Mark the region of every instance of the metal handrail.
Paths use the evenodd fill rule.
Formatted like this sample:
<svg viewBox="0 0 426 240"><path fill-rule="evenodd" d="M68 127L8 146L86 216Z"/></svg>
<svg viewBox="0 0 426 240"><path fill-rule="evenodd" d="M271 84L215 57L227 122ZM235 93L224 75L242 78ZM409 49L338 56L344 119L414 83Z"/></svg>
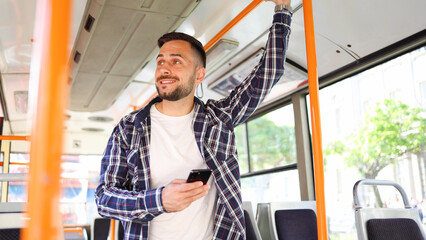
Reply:
<svg viewBox="0 0 426 240"><path fill-rule="evenodd" d="M27 179L27 174L23 173L0 173L0 182L11 182L22 181L26 181Z"/></svg>
<svg viewBox="0 0 426 240"><path fill-rule="evenodd" d="M402 197L404 204L405 208L409 209L412 208L406 193L404 189L398 183L388 180L365 179L363 179L356 182L353 188L354 207L356 210L362 208L359 199L358 195L359 196L358 192L359 186L363 185L378 186L378 185L385 186L392 186L396 188L400 193Z"/></svg>
<svg viewBox="0 0 426 240"><path fill-rule="evenodd" d="M15 140L30 141L30 137L28 136L16 136L4 135L0 135L0 140Z"/></svg>
<svg viewBox="0 0 426 240"><path fill-rule="evenodd" d="M0 213L15 213L24 212L25 203L21 202L0 202Z"/></svg>

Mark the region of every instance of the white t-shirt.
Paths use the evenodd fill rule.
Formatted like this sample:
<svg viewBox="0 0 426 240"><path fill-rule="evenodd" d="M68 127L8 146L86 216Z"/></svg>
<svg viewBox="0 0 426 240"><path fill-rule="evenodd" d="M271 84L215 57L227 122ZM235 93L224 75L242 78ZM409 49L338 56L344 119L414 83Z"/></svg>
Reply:
<svg viewBox="0 0 426 240"><path fill-rule="evenodd" d="M160 113L153 104L150 111L151 117L151 135L150 158L150 184L152 188L157 188L166 185L175 179L186 179L191 169L197 169L208 168L201 155L194 136L192 121L193 121L194 111L187 115L176 117L168 116ZM213 229L216 206L217 192L212 175L208 182L210 189L206 196L194 202L187 208L180 212L168 213L164 213L154 218L151 222L148 236L149 240L183 239L190 240L211 239L213 235Z"/></svg>

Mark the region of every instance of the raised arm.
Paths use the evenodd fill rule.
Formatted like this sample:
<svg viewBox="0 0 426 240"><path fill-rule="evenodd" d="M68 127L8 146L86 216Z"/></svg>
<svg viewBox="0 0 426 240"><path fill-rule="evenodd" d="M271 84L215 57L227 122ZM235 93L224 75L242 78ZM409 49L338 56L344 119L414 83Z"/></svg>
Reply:
<svg viewBox="0 0 426 240"><path fill-rule="evenodd" d="M284 7L283 9L275 13L273 17L273 22L269 32L268 40L262 58L258 64L240 85L235 88L228 97L214 103L213 105L223 110L229 114L228 116L234 127L246 121L261 103L274 86L281 78L284 73L284 65L290 32L291 17L292 13ZM291 0L272 0L278 5L289 5Z"/></svg>

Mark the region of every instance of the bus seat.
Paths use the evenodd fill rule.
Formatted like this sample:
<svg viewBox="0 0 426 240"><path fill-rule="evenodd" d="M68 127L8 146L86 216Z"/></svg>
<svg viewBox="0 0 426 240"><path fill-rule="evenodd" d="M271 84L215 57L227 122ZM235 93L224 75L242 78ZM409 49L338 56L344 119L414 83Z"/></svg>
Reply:
<svg viewBox="0 0 426 240"><path fill-rule="evenodd" d="M409 200L403 188L397 183L391 181L379 180L365 179L356 182L353 189L353 193L355 214L355 219L358 238L360 240L392 240L396 239L415 240L425 240L426 236L422 225L420 219L417 209L411 207ZM401 194L405 208L368 208L361 206L358 194L360 184L361 185L370 185L375 186L382 185L395 187Z"/></svg>
<svg viewBox="0 0 426 240"><path fill-rule="evenodd" d="M317 240L316 207L316 201L302 201L300 202L281 202L259 203L257 209L257 219L259 230L263 240Z"/></svg>
<svg viewBox="0 0 426 240"><path fill-rule="evenodd" d="M14 228L10 229L0 229L0 239L15 240L20 240L20 228Z"/></svg>
<svg viewBox="0 0 426 240"><path fill-rule="evenodd" d="M92 236L91 240L107 240L109 235L111 219L103 218L95 218L93 223Z"/></svg>
<svg viewBox="0 0 426 240"><path fill-rule="evenodd" d="M253 211L252 203L249 201L244 201L242 205L243 205L244 215L246 227L246 239L249 240L262 240L256 221L254 216Z"/></svg>
<svg viewBox="0 0 426 240"><path fill-rule="evenodd" d="M64 240L87 240L88 238L86 229L79 227L74 227L70 228L65 228L64 231Z"/></svg>
<svg viewBox="0 0 426 240"><path fill-rule="evenodd" d="M24 204L22 203L9 202L0 203L0 239L16 240L20 240L20 232L24 224L24 212L23 214Z"/></svg>
<svg viewBox="0 0 426 240"><path fill-rule="evenodd" d="M123 225L119 220L118 223L118 237L117 235L118 240L123 240L124 238L124 229Z"/></svg>

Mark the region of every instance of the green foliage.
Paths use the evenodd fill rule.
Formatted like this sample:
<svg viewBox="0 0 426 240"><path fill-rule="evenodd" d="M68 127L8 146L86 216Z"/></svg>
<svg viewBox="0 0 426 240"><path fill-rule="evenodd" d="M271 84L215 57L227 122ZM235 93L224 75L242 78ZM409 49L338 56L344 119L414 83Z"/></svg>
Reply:
<svg viewBox="0 0 426 240"><path fill-rule="evenodd" d="M333 141L329 143L324 151L324 155L328 156L329 155L341 155L343 154L345 150L345 146L342 142L337 140L338 141Z"/></svg>
<svg viewBox="0 0 426 240"><path fill-rule="evenodd" d="M239 164L241 169L242 174L244 172L248 172L249 169L248 164L248 156L246 150L246 142L245 125L241 125L235 128L236 145L238 153L239 160Z"/></svg>
<svg viewBox="0 0 426 240"><path fill-rule="evenodd" d="M250 155L252 163L253 170L259 170L283 165L296 162L296 149L294 127L286 126L278 126L266 117L262 117L248 122L249 142Z"/></svg>
<svg viewBox="0 0 426 240"><path fill-rule="evenodd" d="M393 163L398 157L408 152L416 153L421 151L422 147L424 147L426 122L422 109L411 107L399 101L389 100L384 100L384 102L377 104L373 111L366 115L364 124L353 134L347 137L345 143L337 141L329 144L324 152L327 155L339 155L343 156L346 164L350 167L356 167L361 174L365 177L374 179L381 170L388 165Z"/></svg>
<svg viewBox="0 0 426 240"><path fill-rule="evenodd" d="M424 112L419 108L412 108L400 101L384 100L384 102L377 104L371 113L366 115L364 124L353 134L347 137L345 144L339 141L331 142L326 148L325 155L339 155L343 156L345 163L350 167L355 167L363 177L370 179L375 179L381 170L390 164L394 163L397 158L408 152L418 153L425 145L425 134L426 120L424 116ZM382 201L377 188L375 186L374 191L377 206L382 207Z"/></svg>

